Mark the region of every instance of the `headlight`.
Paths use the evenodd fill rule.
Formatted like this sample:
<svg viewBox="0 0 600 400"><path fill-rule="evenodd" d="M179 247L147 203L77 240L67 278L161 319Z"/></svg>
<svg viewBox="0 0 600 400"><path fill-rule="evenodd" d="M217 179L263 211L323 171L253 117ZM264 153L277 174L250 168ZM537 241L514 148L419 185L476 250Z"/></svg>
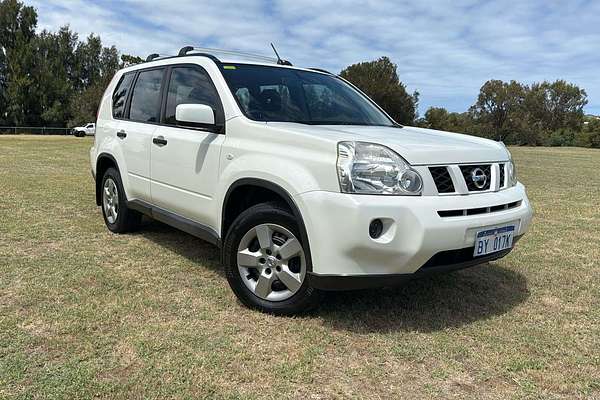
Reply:
<svg viewBox="0 0 600 400"><path fill-rule="evenodd" d="M344 141L338 144L338 152L337 169L341 192L347 193L395 195L420 195L422 190L422 179L418 172L411 168L405 160L392 150L384 146L372 143Z"/></svg>
<svg viewBox="0 0 600 400"><path fill-rule="evenodd" d="M515 186L517 183L517 178L516 167L511 158L507 164L507 168L508 186L511 187Z"/></svg>
<svg viewBox="0 0 600 400"><path fill-rule="evenodd" d="M507 153L509 158L509 162L507 164L507 185L508 187L512 187L516 185L517 183L517 178L516 167L512 159L512 156L510 152L506 146L503 142L499 142L504 148L505 149Z"/></svg>

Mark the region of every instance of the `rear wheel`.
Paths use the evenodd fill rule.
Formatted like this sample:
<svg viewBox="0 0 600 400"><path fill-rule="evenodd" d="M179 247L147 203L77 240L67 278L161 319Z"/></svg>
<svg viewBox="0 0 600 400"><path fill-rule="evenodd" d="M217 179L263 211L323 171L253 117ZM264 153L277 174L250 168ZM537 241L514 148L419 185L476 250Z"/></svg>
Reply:
<svg viewBox="0 0 600 400"><path fill-rule="evenodd" d="M119 172L114 168L109 168L105 173L102 179L102 210L105 223L109 230L115 233L124 233L136 230L139 226L141 219L140 213L127 207L127 201Z"/></svg>
<svg viewBox="0 0 600 400"><path fill-rule="evenodd" d="M318 304L319 293L308 285L307 273L310 267L308 251L301 241L297 222L288 210L277 203L264 203L253 206L239 215L230 228L224 244L225 267L229 284L242 303L249 307L276 314L294 314L309 310Z"/></svg>

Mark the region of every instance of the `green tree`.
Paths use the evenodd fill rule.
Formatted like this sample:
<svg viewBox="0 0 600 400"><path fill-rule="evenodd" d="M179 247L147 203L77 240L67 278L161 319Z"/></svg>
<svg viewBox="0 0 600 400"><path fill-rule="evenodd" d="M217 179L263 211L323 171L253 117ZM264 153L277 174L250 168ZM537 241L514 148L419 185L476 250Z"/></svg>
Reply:
<svg viewBox="0 0 600 400"><path fill-rule="evenodd" d="M587 147L600 148L600 117L591 117L587 119L583 131L576 136L575 145Z"/></svg>
<svg viewBox="0 0 600 400"><path fill-rule="evenodd" d="M79 74L77 82L78 86L75 88L83 90L91 86L91 85L99 80L101 72L101 67L99 62L103 48L100 37L91 34L87 37L85 42L80 42L75 51L75 56L78 63L78 68Z"/></svg>
<svg viewBox="0 0 600 400"><path fill-rule="evenodd" d="M36 56L36 62L31 73L33 78L32 91L36 92L37 107L34 113L40 117L37 123L46 126L64 126L64 122L70 117L69 109L71 98L74 93L74 78L77 74L76 63L73 57L73 52L77 43L77 35L67 27L63 27L56 33L43 31L32 41Z"/></svg>
<svg viewBox="0 0 600 400"><path fill-rule="evenodd" d="M7 83L7 60L3 48L0 48L0 125L6 124L6 119L7 115L6 108L6 100L5 94Z"/></svg>
<svg viewBox="0 0 600 400"><path fill-rule="evenodd" d="M93 120L100 101L106 87L119 68L141 62L139 57L128 55L119 56L118 50L114 47L103 47L100 37L92 34L83 41L67 26L61 28L56 32L43 31L36 34L37 14L34 8L26 6L18 0L0 0L0 124L6 124L42 126L65 126L66 122L81 123Z"/></svg>
<svg viewBox="0 0 600 400"><path fill-rule="evenodd" d="M99 38L93 38L91 50L98 56L93 72L89 70L83 74L88 79L94 79L90 81L81 82L82 88L72 99L70 110L72 116L69 121L69 125L77 125L96 120L96 114L98 109L104 92L114 75L119 68L119 55L116 47L103 47ZM99 53L96 53L96 47L99 45L101 49ZM90 37L87 42L90 43ZM86 48L84 51L90 50Z"/></svg>
<svg viewBox="0 0 600 400"><path fill-rule="evenodd" d="M1 0L0 5L0 50L3 54L3 64L0 68L0 73L4 74L0 79L0 90L1 104L0 115L4 116L5 122L13 124L23 124L35 119L35 100L31 88L33 81L30 73L34 64L34 54L31 43L35 36L35 30L37 23L37 14L34 8L26 6L16 0Z"/></svg>
<svg viewBox="0 0 600 400"><path fill-rule="evenodd" d="M120 68L124 68L127 67L144 62L142 58L138 56L134 56L126 54L122 54L121 57L121 61Z"/></svg>
<svg viewBox="0 0 600 400"><path fill-rule="evenodd" d="M96 119L96 114L105 89L104 85L97 83L77 94L73 97L70 110L71 114L71 117L69 121L69 126L76 126L95 121Z"/></svg>
<svg viewBox="0 0 600 400"><path fill-rule="evenodd" d="M404 84L399 79L397 72L397 66L387 57L381 57L378 60L354 64L341 71L340 76L354 84L369 96L389 114L397 123L410 125L414 123L417 114L418 92L409 95Z"/></svg>
<svg viewBox="0 0 600 400"><path fill-rule="evenodd" d="M518 130L522 109L527 87L515 81L505 82L498 80L489 80L481 88L475 104L471 107L470 111L476 122L480 124L482 130L490 137L500 141L506 141L509 136Z"/></svg>
<svg viewBox="0 0 600 400"><path fill-rule="evenodd" d="M426 112L424 118L424 126L431 129L442 130L448 130L449 124L449 112L445 108L441 107L430 107Z"/></svg>
<svg viewBox="0 0 600 400"><path fill-rule="evenodd" d="M444 107L430 107L426 112L423 119L420 120L420 126L427 128L446 131L461 133L478 134L471 115L465 111L465 113L449 112Z"/></svg>
<svg viewBox="0 0 600 400"><path fill-rule="evenodd" d="M587 103L587 95L585 91L577 86L561 79L551 83L545 81L541 83L534 83L528 92L524 102L526 112L528 119L541 122L541 128L548 132L553 132L560 129L581 130L584 122L584 108Z"/></svg>

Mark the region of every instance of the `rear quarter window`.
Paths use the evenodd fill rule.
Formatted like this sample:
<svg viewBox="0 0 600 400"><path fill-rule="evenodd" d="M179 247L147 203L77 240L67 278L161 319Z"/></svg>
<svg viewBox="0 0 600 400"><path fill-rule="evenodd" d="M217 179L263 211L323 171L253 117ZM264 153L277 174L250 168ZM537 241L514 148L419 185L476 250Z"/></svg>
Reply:
<svg viewBox="0 0 600 400"><path fill-rule="evenodd" d="M112 112L113 118L124 118L125 105L128 93L131 87L135 73L127 73L122 76L113 94L112 103Z"/></svg>

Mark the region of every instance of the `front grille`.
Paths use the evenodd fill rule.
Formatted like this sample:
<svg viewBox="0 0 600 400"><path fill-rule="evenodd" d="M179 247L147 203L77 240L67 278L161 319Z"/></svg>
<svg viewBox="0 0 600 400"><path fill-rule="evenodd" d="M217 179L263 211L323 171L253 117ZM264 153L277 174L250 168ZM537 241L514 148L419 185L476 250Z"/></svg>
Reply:
<svg viewBox="0 0 600 400"><path fill-rule="evenodd" d="M505 164L501 163L500 165L499 163L499 183L500 183L499 187L502 188L505 186L505 181L504 183L505 177Z"/></svg>
<svg viewBox="0 0 600 400"><path fill-rule="evenodd" d="M472 247L462 249L443 251L438 253L431 257L422 267L424 269L433 267L456 264L472 260L473 258L474 248Z"/></svg>
<svg viewBox="0 0 600 400"><path fill-rule="evenodd" d="M428 167L435 183L438 193L451 193L455 192L455 188L450 175L448 171L447 167Z"/></svg>
<svg viewBox="0 0 600 400"><path fill-rule="evenodd" d="M518 207L523 203L519 200L514 202L487 207L474 208L466 209L448 210L444 210L438 211L438 215L444 218L449 217L468 216L480 214L494 213L495 212L503 211Z"/></svg>
<svg viewBox="0 0 600 400"><path fill-rule="evenodd" d="M429 269L435 269L441 267L447 267L456 266L467 267L501 258L508 254L512 249L507 249L484 256L478 257L473 257L474 247L444 251L437 253L424 264L418 272L424 272ZM514 239L518 240L518 237Z"/></svg>
<svg viewBox="0 0 600 400"><path fill-rule="evenodd" d="M490 189L491 179L491 167L490 163L485 165L472 165L460 166L461 171L465 180L465 182L469 191L484 191ZM473 179L474 171L480 172L474 175L483 179L478 183Z"/></svg>

